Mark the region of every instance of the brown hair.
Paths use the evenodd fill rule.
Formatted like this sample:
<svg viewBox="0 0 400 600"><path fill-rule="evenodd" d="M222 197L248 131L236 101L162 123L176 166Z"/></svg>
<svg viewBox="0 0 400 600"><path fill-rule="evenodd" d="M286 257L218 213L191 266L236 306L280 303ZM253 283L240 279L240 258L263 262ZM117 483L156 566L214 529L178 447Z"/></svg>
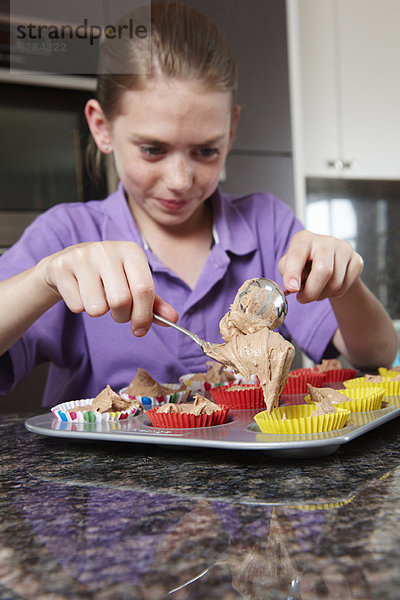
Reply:
<svg viewBox="0 0 400 600"><path fill-rule="evenodd" d="M124 35L116 44L114 40L104 39L99 48L99 73L97 77L96 97L107 119L111 121L119 113L121 97L125 91L143 89L149 79L162 75L179 79L193 79L199 81L210 89L230 92L232 96L232 112L235 106L237 89L237 65L232 51L217 26L203 14L192 8L177 2L158 2L151 5L151 31L150 48L147 42L139 37L130 38ZM101 170L101 154L91 137L87 154L89 172L96 174ZM138 17L138 11L133 11L118 21L121 26ZM150 70L146 73L146 65L150 53Z"/></svg>

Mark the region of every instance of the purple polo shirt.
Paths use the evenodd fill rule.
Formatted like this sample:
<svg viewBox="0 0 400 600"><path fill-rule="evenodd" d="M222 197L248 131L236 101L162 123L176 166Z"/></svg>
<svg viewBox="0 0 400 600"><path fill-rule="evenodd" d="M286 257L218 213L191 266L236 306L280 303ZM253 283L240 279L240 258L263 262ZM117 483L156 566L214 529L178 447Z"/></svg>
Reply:
<svg viewBox="0 0 400 600"><path fill-rule="evenodd" d="M214 243L201 276L193 290L166 266L145 245L129 209L122 186L105 200L57 205L41 215L28 227L19 241L0 258L0 279L5 279L36 264L41 258L71 245L86 241L117 240L132 240L144 248L154 277L156 292L177 309L180 317L178 322L207 341L220 342L219 321L228 310L240 285L248 278L264 276L282 283L277 262L285 252L292 235L302 227L288 206L270 194L256 193L238 197L224 195L218 189L211 198L214 216ZM138 367L144 368L159 382L176 382L181 374L204 370L207 358L193 341L173 329L153 325L145 338L134 338L129 323L118 324L107 314L98 318L89 317L86 313L77 315L70 312L63 302L59 302L38 319L34 324L0 361L0 393L7 393L40 362L51 362L43 402L43 406L51 406L64 401L95 396L107 383L117 391L132 380ZM302 305L292 296L288 298L289 310L284 326L280 330L285 337L293 340L314 361L319 362L338 325L328 301Z"/></svg>

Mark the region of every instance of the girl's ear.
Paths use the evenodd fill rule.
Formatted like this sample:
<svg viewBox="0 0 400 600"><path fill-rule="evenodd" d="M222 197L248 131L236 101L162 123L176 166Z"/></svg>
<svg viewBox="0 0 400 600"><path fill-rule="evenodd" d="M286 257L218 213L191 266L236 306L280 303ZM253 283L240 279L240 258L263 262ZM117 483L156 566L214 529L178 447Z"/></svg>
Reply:
<svg viewBox="0 0 400 600"><path fill-rule="evenodd" d="M113 151L109 127L109 124L98 101L94 99L90 99L86 104L85 109L85 114L87 122L93 138L99 150L105 154L109 154Z"/></svg>
<svg viewBox="0 0 400 600"><path fill-rule="evenodd" d="M228 152L230 150L232 146L235 134L237 125L239 119L241 108L239 105L235 105L233 112L229 140Z"/></svg>

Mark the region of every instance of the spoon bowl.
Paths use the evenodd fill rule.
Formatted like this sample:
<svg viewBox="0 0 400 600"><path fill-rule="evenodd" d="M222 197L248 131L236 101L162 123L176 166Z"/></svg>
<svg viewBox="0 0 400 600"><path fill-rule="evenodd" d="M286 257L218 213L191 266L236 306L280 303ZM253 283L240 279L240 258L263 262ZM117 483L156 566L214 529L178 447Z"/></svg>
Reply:
<svg viewBox="0 0 400 600"><path fill-rule="evenodd" d="M257 278L250 281L244 290L239 294L238 298L239 308L244 312L248 312L247 308L244 302L244 297L250 293L252 287L263 290L262 299L254 313L264 319L267 325L270 329L274 329L282 325L287 315L288 310L288 306L285 293L275 281L265 278Z"/></svg>

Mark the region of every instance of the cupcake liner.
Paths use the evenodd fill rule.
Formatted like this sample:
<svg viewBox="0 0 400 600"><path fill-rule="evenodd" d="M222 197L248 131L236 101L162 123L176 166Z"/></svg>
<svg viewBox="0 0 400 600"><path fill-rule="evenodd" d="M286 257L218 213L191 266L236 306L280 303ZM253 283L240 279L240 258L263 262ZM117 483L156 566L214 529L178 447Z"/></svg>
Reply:
<svg viewBox="0 0 400 600"><path fill-rule="evenodd" d="M93 398L92 398L73 401L70 401L59 404L50 409L51 411L56 418L60 421L67 422L83 422L96 423L101 422L122 420L135 415L141 410L137 407L133 407L127 411L120 411L101 413L97 411L80 411L74 412L73 407L81 407L89 405L93 402Z"/></svg>
<svg viewBox="0 0 400 600"><path fill-rule="evenodd" d="M378 389L359 387L361 388L352 388L337 390L336 391L349 399L348 400L344 399L343 402L335 402L334 405L336 408L340 408L354 412L363 412L377 410L381 408L382 404L382 400L385 392L383 388L376 388ZM311 400L309 393L305 398L307 403L315 405Z"/></svg>
<svg viewBox="0 0 400 600"><path fill-rule="evenodd" d="M343 382L350 379L354 378L357 373L357 370L348 368L344 368L342 369L334 369L326 371L322 371L326 374L325 384L333 382Z"/></svg>
<svg viewBox="0 0 400 600"><path fill-rule="evenodd" d="M246 388L246 384L239 384L243 386L244 389L229 391L232 386L224 386L213 388L211 391L211 396L216 403L221 406L226 406L233 410L260 409L265 409L265 405L263 393L261 386L256 388L250 385Z"/></svg>
<svg viewBox="0 0 400 600"><path fill-rule="evenodd" d="M385 392L383 396L395 396L400 395L400 381L387 380L380 382L373 382L369 381L362 377L346 381L344 381L343 384L347 390L355 387L370 388L383 388Z"/></svg>
<svg viewBox="0 0 400 600"><path fill-rule="evenodd" d="M312 373L316 373L314 372L321 373L327 373L327 371L318 371L314 366L313 368L303 367L304 368L300 368L294 369L289 372L289 376L294 375L294 376L303 374Z"/></svg>
<svg viewBox="0 0 400 600"><path fill-rule="evenodd" d="M391 370L383 367L379 367L378 370L379 375L386 378L386 377L390 379L399 375L400 375L400 373L399 371Z"/></svg>
<svg viewBox="0 0 400 600"><path fill-rule="evenodd" d="M351 388L343 390L336 390L341 394L352 399L343 403L337 404L335 406L347 409L353 412L366 412L381 409L383 397L384 397L385 393L384 389L371 389L365 390L365 388Z"/></svg>
<svg viewBox="0 0 400 600"><path fill-rule="evenodd" d="M186 402L190 394L190 389L188 388L182 391L174 391L180 388L182 384L160 384L164 387L171 389L171 394L157 397L134 395L128 394L128 387L124 387L119 391L119 395L124 399L136 399L141 401L145 410L167 403L173 403L177 404Z"/></svg>
<svg viewBox="0 0 400 600"><path fill-rule="evenodd" d="M307 434L334 431L344 427L348 418L350 411L338 408L335 413L331 413L317 416L310 416L315 409L315 405L293 405L274 409L272 413L268 413L268 411L263 411L255 415L254 418L263 433L282 434Z"/></svg>
<svg viewBox="0 0 400 600"><path fill-rule="evenodd" d="M205 414L197 415L181 413L159 413L155 407L147 411L147 415L149 418L152 426L160 428L174 428L178 429L204 427L219 425L223 424L225 421L230 408L224 406L224 409L220 411L216 411L210 415Z"/></svg>
<svg viewBox="0 0 400 600"><path fill-rule="evenodd" d="M293 376L289 372L289 376L286 384L282 392L282 395L289 394L300 394L308 392L307 383L309 383L315 387L321 387L325 383L326 379L326 372L321 373L310 370L304 369L303 372ZM298 370L293 373L297 373L301 370Z"/></svg>
<svg viewBox="0 0 400 600"><path fill-rule="evenodd" d="M383 388L383 383L381 383L371 382L362 377L357 377L359 378L355 378L348 380L346 380L342 382L344 386L346 389L355 388L373 388L382 386Z"/></svg>
<svg viewBox="0 0 400 600"><path fill-rule="evenodd" d="M211 395L210 390L214 388L227 385L226 383L212 383L202 380L196 380L196 373L191 373L183 375L179 378L180 383L184 385L188 388L190 395L198 394L203 396L207 398L207 399L211 399Z"/></svg>
<svg viewBox="0 0 400 600"><path fill-rule="evenodd" d="M385 390L385 396L396 396L400 395L400 381L397 381L389 380L379 384L378 383L379 387L383 387Z"/></svg>

